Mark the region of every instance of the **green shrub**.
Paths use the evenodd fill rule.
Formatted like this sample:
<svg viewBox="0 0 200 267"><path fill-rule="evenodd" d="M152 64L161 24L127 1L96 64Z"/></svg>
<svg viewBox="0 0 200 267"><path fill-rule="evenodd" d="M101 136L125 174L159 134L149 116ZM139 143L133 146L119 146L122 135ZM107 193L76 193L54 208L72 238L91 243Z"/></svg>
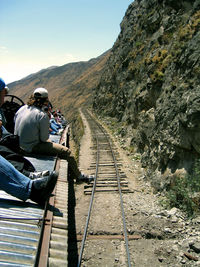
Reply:
<svg viewBox="0 0 200 267"><path fill-rule="evenodd" d="M172 209L172 207L176 207L186 212L189 217L193 215L194 215L194 210L196 209L195 204L190 197L189 190L190 189L185 187L186 183L185 184L185 179L177 179L175 183L172 188L171 188L167 194L168 202L169 200L169 205Z"/></svg>
<svg viewBox="0 0 200 267"><path fill-rule="evenodd" d="M199 199L197 202L194 197L194 193L199 192L200 192L200 160L197 160L194 165L194 168L192 173L183 177L175 179L170 189L167 193L167 197L168 201L167 201L170 207L176 207L186 212L189 217L194 216L198 211L199 213Z"/></svg>

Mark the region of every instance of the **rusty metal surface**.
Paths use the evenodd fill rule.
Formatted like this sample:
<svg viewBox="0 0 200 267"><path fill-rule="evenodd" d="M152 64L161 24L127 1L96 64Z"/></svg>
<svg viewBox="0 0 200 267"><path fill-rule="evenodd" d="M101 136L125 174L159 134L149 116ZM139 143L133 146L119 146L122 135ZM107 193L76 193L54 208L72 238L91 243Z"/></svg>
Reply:
<svg viewBox="0 0 200 267"><path fill-rule="evenodd" d="M67 177L68 165L66 160L60 160L60 168L59 177L56 188L56 192L54 206L54 211L52 224L50 244L49 251L49 261L48 263L50 267L55 266L67 266L68 260L68 186Z"/></svg>
<svg viewBox="0 0 200 267"><path fill-rule="evenodd" d="M43 238L42 241L39 259L37 266L39 267L48 266L67 266L68 258L68 251L67 247L68 239L68 164L66 160L62 160L58 159L56 163L56 169L59 173L58 180L52 196L49 200L48 208L46 214L45 218L47 221L44 226ZM62 136L60 143L66 146L67 144L67 138L68 128L66 128Z"/></svg>

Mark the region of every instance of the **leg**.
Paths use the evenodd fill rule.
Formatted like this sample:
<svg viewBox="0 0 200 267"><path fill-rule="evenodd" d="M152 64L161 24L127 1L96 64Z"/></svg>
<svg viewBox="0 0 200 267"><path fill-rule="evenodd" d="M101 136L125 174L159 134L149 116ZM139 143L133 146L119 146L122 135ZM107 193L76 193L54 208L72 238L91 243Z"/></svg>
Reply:
<svg viewBox="0 0 200 267"><path fill-rule="evenodd" d="M50 124L50 128L51 128L53 132L58 132L58 128L52 123Z"/></svg>
<svg viewBox="0 0 200 267"><path fill-rule="evenodd" d="M32 184L32 180L25 176L16 169L15 169L13 165L1 156L0 157L0 189L3 190L9 194L14 196L24 201L26 201L30 196Z"/></svg>
<svg viewBox="0 0 200 267"><path fill-rule="evenodd" d="M77 180L80 175L81 174L79 170L75 159L71 154L70 150L66 147L60 144L55 143L48 141L50 142L46 142L40 143L33 148L32 151L34 153L39 154L56 156L57 154L60 158L68 160L69 166Z"/></svg>

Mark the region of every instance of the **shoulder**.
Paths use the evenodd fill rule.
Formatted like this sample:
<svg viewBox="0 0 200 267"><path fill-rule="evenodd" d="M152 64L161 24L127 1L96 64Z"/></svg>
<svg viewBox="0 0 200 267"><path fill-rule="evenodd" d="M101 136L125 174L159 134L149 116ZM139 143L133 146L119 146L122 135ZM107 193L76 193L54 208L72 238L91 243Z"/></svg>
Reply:
<svg viewBox="0 0 200 267"><path fill-rule="evenodd" d="M34 110L37 115L42 119L48 120L49 122L49 118L47 113L43 110L39 108L35 107L35 110Z"/></svg>
<svg viewBox="0 0 200 267"><path fill-rule="evenodd" d="M23 106L19 108L17 112L18 114L25 111L28 107L27 105L23 105Z"/></svg>

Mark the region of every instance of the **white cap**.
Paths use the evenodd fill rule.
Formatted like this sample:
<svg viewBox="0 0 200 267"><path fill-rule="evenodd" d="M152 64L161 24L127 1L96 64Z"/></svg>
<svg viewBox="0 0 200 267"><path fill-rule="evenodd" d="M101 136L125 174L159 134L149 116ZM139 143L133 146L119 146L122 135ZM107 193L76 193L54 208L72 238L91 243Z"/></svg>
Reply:
<svg viewBox="0 0 200 267"><path fill-rule="evenodd" d="M38 88L36 89L35 89L33 94L35 98L48 98L48 91L44 88Z"/></svg>
<svg viewBox="0 0 200 267"><path fill-rule="evenodd" d="M4 90L5 89L7 93L8 95L9 90L8 86L5 86Z"/></svg>

